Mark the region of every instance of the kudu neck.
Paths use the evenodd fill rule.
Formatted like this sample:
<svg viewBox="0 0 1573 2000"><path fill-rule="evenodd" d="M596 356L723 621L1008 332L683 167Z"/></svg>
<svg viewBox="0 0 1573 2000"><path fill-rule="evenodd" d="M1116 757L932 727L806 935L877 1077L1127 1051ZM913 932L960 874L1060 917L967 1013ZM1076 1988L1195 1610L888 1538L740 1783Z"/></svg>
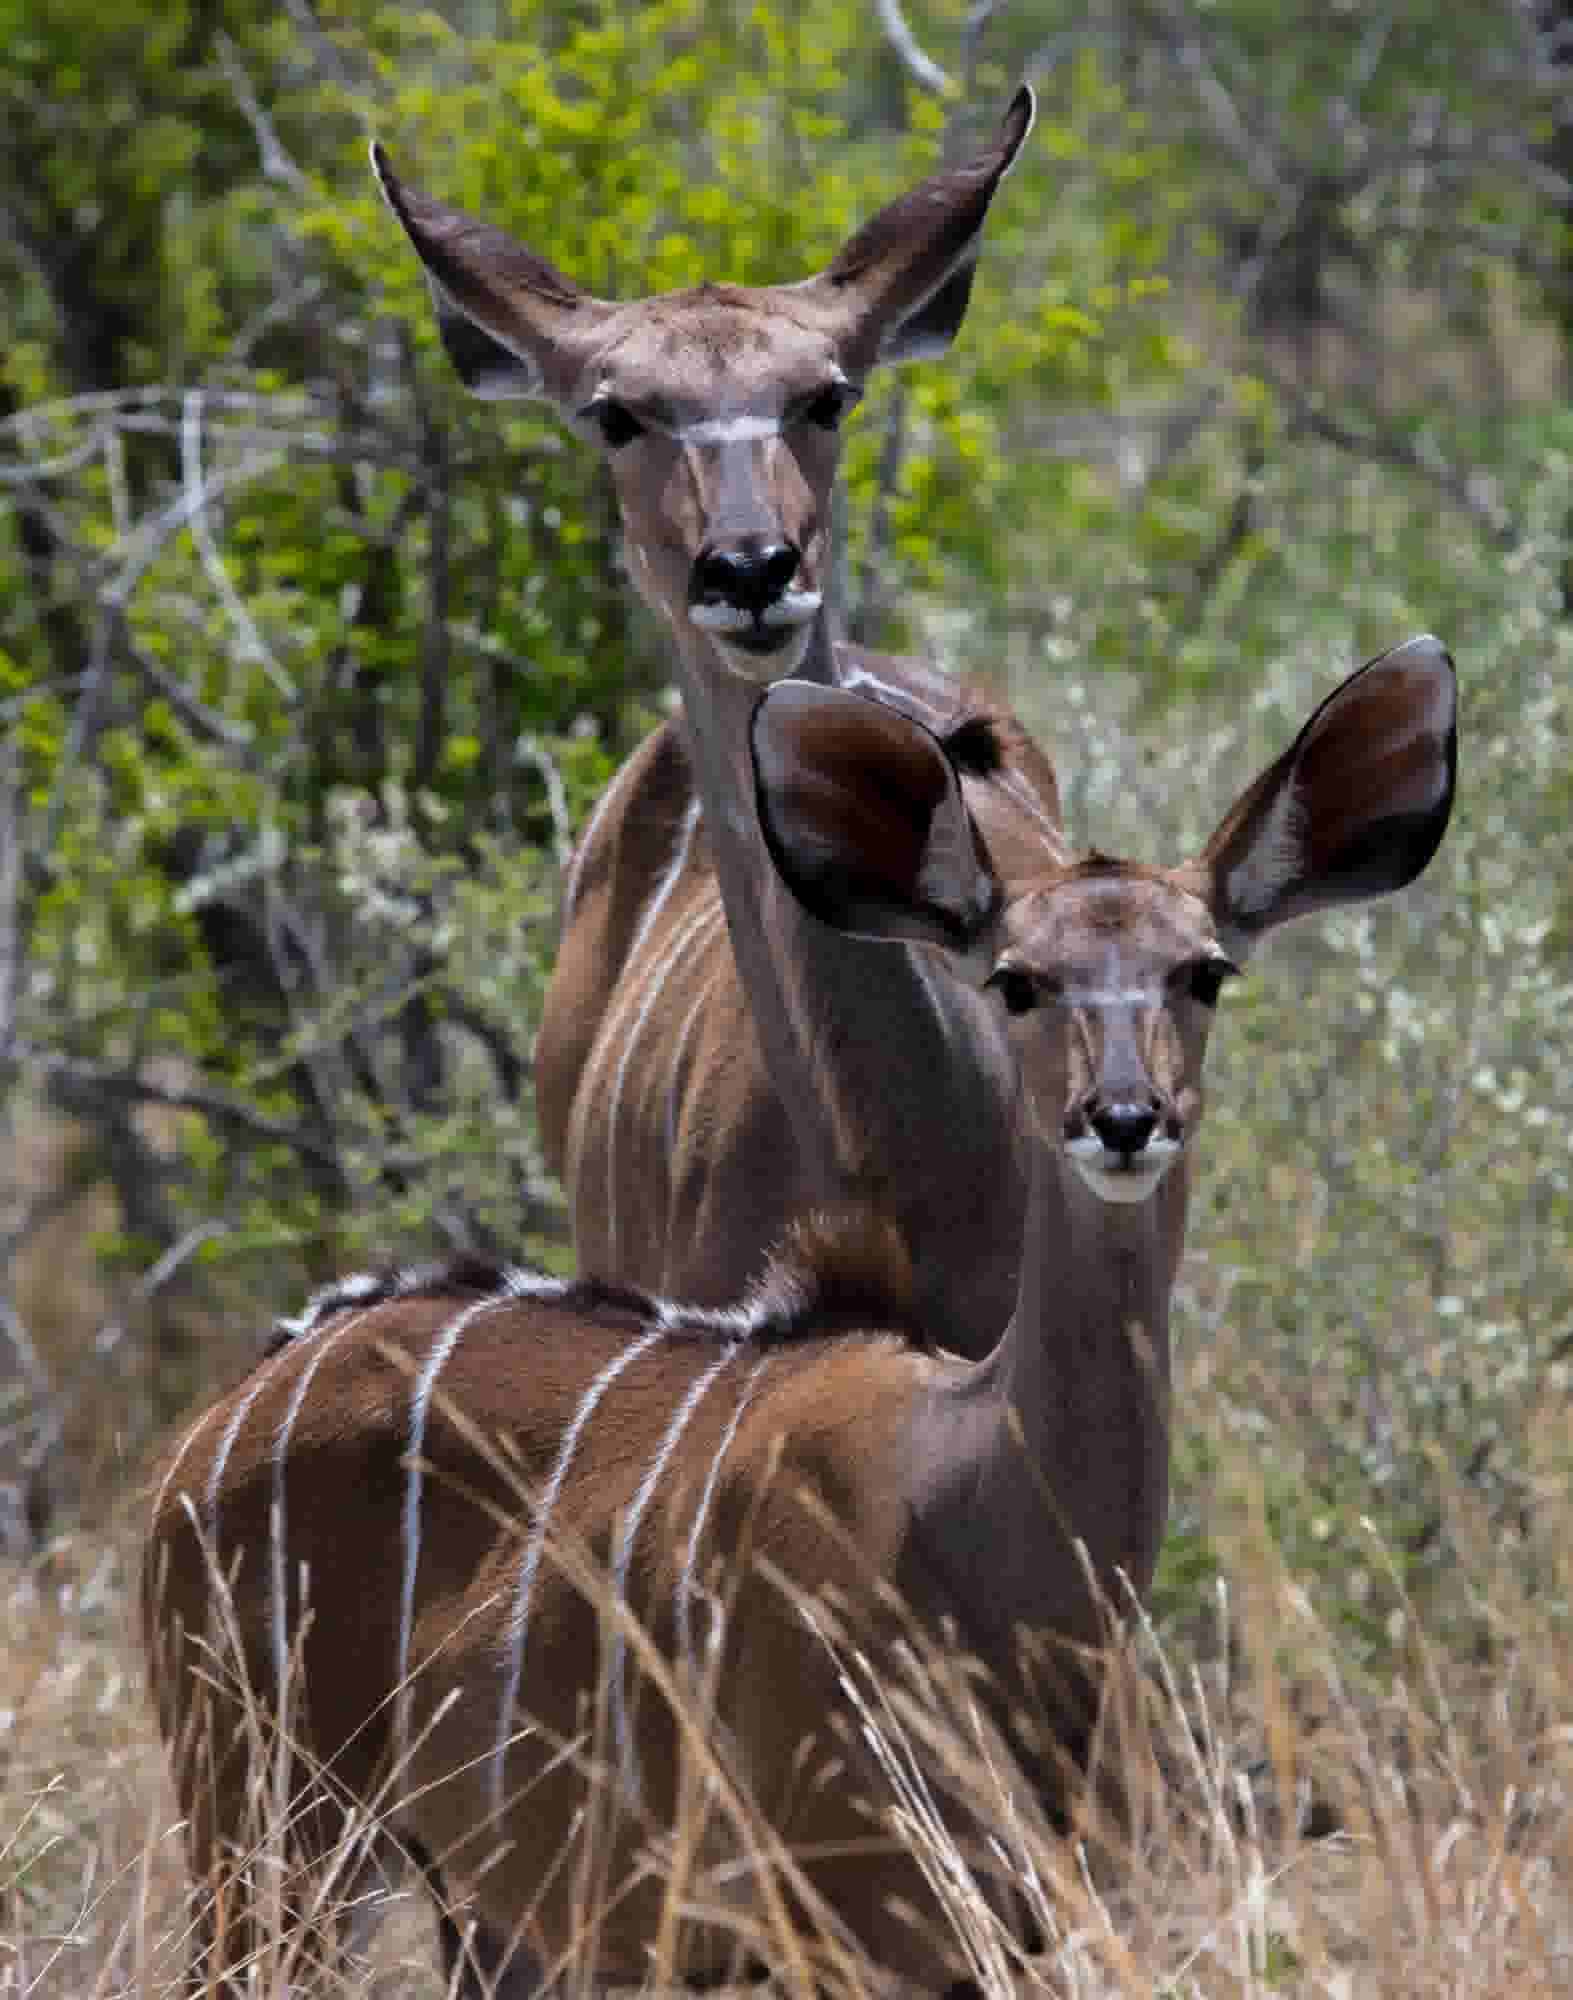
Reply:
<svg viewBox="0 0 1573 2000"><path fill-rule="evenodd" d="M888 1183L901 1182L896 1220L932 1240L923 1162L953 1163L971 1147L977 1151L980 1179L1008 1141L993 1129L1006 1098L1000 1076L982 1074L975 1039L956 1018L961 1002L903 948L848 937L808 916L777 874L759 825L749 729L762 689L720 670L698 634L681 642L685 711L700 797L733 948L769 1070L781 1095L811 1199L881 1200ZM797 677L836 680L831 626L822 612ZM1003 1287L993 1307L1001 1324L1008 1294Z"/></svg>
<svg viewBox="0 0 1573 2000"><path fill-rule="evenodd" d="M1101 1628L1086 1580L1088 1565L1113 1608L1126 1606L1126 1582L1140 1594L1149 1586L1167 1511L1170 1372L1169 1317L1173 1254L1187 1201L1183 1176L1172 1172L1147 1201L1127 1206L1102 1202L1059 1149L1033 1138L1026 1228L1015 1309L994 1352L937 1387L919 1423L933 1435L914 1439L913 1464L926 1467L913 1509L927 1558L947 1581L964 1624L975 1610L982 1633L1004 1644L1015 1627L1048 1629L1091 1644ZM985 1577L987 1602L968 1603L970 1577Z"/></svg>

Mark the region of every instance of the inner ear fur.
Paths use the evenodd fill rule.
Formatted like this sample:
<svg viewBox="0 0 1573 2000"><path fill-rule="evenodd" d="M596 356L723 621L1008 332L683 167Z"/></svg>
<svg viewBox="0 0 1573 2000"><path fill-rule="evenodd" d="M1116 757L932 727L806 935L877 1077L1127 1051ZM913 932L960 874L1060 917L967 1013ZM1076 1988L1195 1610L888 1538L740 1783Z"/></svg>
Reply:
<svg viewBox="0 0 1573 2000"><path fill-rule="evenodd" d="M760 826L775 868L792 894L819 920L854 936L936 943L965 953L998 909L1000 888L962 796L956 771L937 738L924 726L856 693L787 679L770 687L756 706L750 732Z"/></svg>
<svg viewBox="0 0 1573 2000"><path fill-rule="evenodd" d="M1354 903L1397 890L1418 877L1436 852L1449 822L1456 781L1456 677L1451 659L1438 640L1423 635L1368 662L1322 702L1291 745L1241 796L1208 843L1201 861L1217 920L1245 943L1276 925L1327 907Z"/></svg>

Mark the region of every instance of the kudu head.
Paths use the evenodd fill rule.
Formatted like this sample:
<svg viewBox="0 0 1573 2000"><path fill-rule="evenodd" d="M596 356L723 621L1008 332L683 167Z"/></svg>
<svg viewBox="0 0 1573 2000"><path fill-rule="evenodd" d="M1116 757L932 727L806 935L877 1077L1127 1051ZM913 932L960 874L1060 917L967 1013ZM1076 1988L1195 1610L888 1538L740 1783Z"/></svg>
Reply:
<svg viewBox="0 0 1573 2000"><path fill-rule="evenodd" d="M851 693L788 681L766 692L754 713L752 744L761 820L778 873L815 918L858 935L921 941L950 951L999 1002L1017 1055L1024 1109L1034 1135L1072 1164L1081 1181L1106 1203L1136 1203L1150 1196L1194 1135L1201 1116L1201 1067L1218 993L1266 932L1299 915L1388 893L1415 879L1432 857L1448 824L1454 788L1456 687L1452 663L1438 642L1424 636L1377 658L1348 679L1317 708L1290 748L1242 794L1198 856L1176 867L1155 867L1093 853L1005 891L980 843L943 746L918 724Z"/></svg>
<svg viewBox="0 0 1573 2000"><path fill-rule="evenodd" d="M946 349L964 317L987 209L1033 123L1033 95L1023 86L1012 101L992 145L968 164L942 171L885 208L848 240L823 272L797 283L762 288L712 284L621 305L596 298L505 234L400 182L380 145L371 152L380 187L426 268L445 346L464 382L481 397L540 397L607 454L614 474L633 576L646 599L671 622L680 642L704 634L726 670L750 680L774 681L802 666L830 579L829 529L841 423L875 364L936 354Z"/></svg>

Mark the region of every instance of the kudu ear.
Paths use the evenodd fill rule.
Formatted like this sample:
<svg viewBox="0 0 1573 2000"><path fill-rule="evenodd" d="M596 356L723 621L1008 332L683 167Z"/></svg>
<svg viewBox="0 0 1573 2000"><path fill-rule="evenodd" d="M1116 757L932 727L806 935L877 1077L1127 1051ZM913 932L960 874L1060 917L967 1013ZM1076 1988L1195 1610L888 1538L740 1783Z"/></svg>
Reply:
<svg viewBox="0 0 1573 2000"><path fill-rule="evenodd" d="M460 377L473 393L486 398L543 397L553 401L570 397L588 356L588 343L596 324L609 308L497 228L478 221L400 181L380 143L372 143L371 162L382 192L421 260L431 288L442 341Z"/></svg>
<svg viewBox="0 0 1573 2000"><path fill-rule="evenodd" d="M799 901L820 921L857 936L935 943L963 953L973 946L999 906L1001 890L962 797L956 772L936 737L920 724L858 694L789 679L773 684L756 706L750 731L760 824L776 870Z"/></svg>
<svg viewBox="0 0 1573 2000"><path fill-rule="evenodd" d="M965 315L989 205L1031 129L1036 114L1033 92L1022 84L1011 101L992 146L967 164L939 172L880 211L848 240L823 274L810 282L846 327L840 343L849 366L858 373L880 361L903 361L933 356L949 347Z"/></svg>
<svg viewBox="0 0 1573 2000"><path fill-rule="evenodd" d="M1420 875L1442 840L1450 817L1456 774L1456 679L1451 658L1436 639L1424 635L1383 654L1352 675L1320 705L1292 745L1239 799L1208 843L1202 860L1216 922L1242 951L1271 927L1324 908L1364 900L1397 890Z"/></svg>

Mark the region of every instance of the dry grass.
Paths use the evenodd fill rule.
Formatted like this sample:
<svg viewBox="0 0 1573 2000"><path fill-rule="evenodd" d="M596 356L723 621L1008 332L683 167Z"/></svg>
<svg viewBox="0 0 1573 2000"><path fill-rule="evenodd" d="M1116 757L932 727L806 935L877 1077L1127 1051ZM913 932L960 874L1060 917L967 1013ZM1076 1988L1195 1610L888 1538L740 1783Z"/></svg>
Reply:
<svg viewBox="0 0 1573 2000"><path fill-rule="evenodd" d="M906 1791L907 1836L927 1857L946 1919L992 1991L1084 1996L1434 1996L1465 2000L1565 1994L1573 1983L1573 1674L1557 1627L1573 1532L1566 1499L1543 1528L1550 1589L1533 1599L1474 1537L1462 1498L1453 1524L1483 1628L1496 1634L1487 1657L1453 1657L1413 1619L1396 1648L1405 1665L1375 1686L1356 1666L1353 1645L1318 1619L1274 1548L1259 1507L1250 1453L1220 1442L1219 1512L1228 1521L1227 1586L1179 1639L1136 1630L1142 1669L1125 1731L1133 1827L1119 1854L1089 1869L1084 1855L1051 1837L960 1725L934 1719L943 1702L907 1713L883 1691L869 1694L865 1719L883 1740L892 1770L942 1763L967 1775L1051 1942L1035 1965L1019 1966L961 1875L918 1787ZM129 1600L140 1508L129 1494L103 1524L58 1542L45 1562L4 1575L6 1647L0 1658L0 1994L157 1996L178 1991L185 1955L186 1895L175 1816L146 1704ZM440 1994L429 1914L415 1891L394 1895L370 1962L343 1990L409 2000ZM1192 1385L1188 1420L1227 1435L1204 1381ZM850 1993L875 1990L854 1965L839 1984ZM276 1939L276 1965L288 1968L292 1940ZM283 1972L257 1992L284 1992Z"/></svg>

